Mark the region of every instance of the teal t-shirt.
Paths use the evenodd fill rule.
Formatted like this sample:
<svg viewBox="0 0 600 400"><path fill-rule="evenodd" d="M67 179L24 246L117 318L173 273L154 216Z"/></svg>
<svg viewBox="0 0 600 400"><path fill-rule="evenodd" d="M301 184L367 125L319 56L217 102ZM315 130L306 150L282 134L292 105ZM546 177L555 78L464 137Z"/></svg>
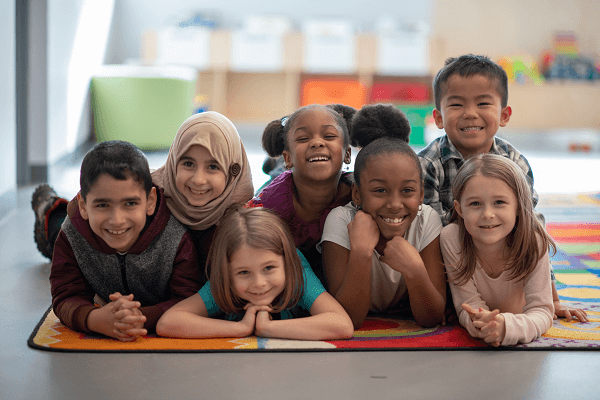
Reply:
<svg viewBox="0 0 600 400"><path fill-rule="evenodd" d="M323 286L312 270L308 262L301 252L297 250L299 256L303 267L304 283L305 290L303 295L299 301L293 308L283 310L280 314L273 314L273 319L282 319L280 320L302 317L310 315L310 310L317 297L325 291ZM223 318L233 321L239 321L243 319L244 313L225 315L214 301L210 286L210 282L207 282L198 292L205 304L209 317L218 317L222 315Z"/></svg>

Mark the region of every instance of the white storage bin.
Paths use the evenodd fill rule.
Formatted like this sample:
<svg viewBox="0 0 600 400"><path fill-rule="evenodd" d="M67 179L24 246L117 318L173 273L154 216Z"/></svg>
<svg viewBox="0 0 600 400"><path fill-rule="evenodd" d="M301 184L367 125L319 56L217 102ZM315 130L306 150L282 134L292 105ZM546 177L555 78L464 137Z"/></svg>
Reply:
<svg viewBox="0 0 600 400"><path fill-rule="evenodd" d="M232 33L231 40L231 52L230 67L232 71L247 72L275 72L283 69L283 38L291 29L291 24L288 19L284 17L250 16L245 19L243 28Z"/></svg>
<svg viewBox="0 0 600 400"><path fill-rule="evenodd" d="M354 31L351 23L343 20L310 20L303 23L304 43L304 60L303 64L305 72L312 73L354 73L356 70L356 53Z"/></svg>
<svg viewBox="0 0 600 400"><path fill-rule="evenodd" d="M158 41L158 59L156 63L166 65L180 65L191 66L200 69L208 69L210 65L210 43L211 29L205 27L193 26L187 27L166 27L160 31Z"/></svg>

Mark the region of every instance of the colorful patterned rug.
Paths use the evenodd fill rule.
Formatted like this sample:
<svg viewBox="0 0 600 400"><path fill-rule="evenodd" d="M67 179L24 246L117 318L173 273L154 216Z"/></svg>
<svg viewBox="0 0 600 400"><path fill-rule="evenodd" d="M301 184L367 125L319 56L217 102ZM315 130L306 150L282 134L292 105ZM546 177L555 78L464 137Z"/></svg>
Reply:
<svg viewBox="0 0 600 400"><path fill-rule="evenodd" d="M555 320L553 326L540 338L530 343L504 348L493 348L476 339L471 338L463 328L457 325L439 326L429 329L420 328L414 321L397 318L393 315L368 317L361 329L356 331L352 339L336 341L307 341L272 339L253 337L237 339L177 339L163 338L152 335L143 337L131 343L123 343L100 336L76 333L63 326L50 308L28 339L28 345L33 348L54 351L95 352L191 352L282 351L286 352L303 351L453 350L493 349L528 350L600 350L600 196L592 195L568 199L563 197L548 199L542 205L550 208L543 210L549 221L561 220L560 215L569 215L574 205L584 203L590 207L585 210L586 220L595 222L556 222L547 224L547 229L556 241L558 250L552 261L557 281L556 286L562 302L587 310L589 322L581 323L576 320L568 322L564 319ZM555 205L559 211L551 210Z"/></svg>

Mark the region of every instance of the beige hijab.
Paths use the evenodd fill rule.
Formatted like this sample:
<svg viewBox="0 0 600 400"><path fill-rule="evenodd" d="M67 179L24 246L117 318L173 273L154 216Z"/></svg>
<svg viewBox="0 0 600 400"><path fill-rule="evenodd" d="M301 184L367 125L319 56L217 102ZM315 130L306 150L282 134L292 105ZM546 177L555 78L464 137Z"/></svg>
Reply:
<svg viewBox="0 0 600 400"><path fill-rule="evenodd" d="M165 165L152 173L153 181L157 186L163 188L169 210L179 221L195 230L204 230L218 223L226 209L234 203L244 204L253 197L253 188L251 174L245 150L238 133L232 122L224 116L216 112L203 112L190 117L181 125L171 146ZM227 184L224 191L220 196L203 206L199 207L190 205L186 198L177 191L175 179L177 164L181 158L192 145L203 145L224 169Z"/></svg>

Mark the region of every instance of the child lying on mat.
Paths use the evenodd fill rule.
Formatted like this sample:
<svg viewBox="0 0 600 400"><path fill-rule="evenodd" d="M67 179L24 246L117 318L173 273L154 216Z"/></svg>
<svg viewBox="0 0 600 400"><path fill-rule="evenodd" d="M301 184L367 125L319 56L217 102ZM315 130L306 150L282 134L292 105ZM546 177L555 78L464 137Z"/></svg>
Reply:
<svg viewBox="0 0 600 400"><path fill-rule="evenodd" d="M421 168L417 156L408 143L410 131L409 121L403 113L392 104L364 105L353 118L350 136L353 145L361 148L356 158L352 191L352 201L331 211L325 222L321 244L325 270L330 292L348 313L357 329L361 326L369 311L380 312L392 309L409 300L411 311L417 323L425 327L432 327L442 322L445 307L446 289L445 275L439 243L439 237L442 226L439 215L430 207L422 204L423 188Z"/></svg>
<svg viewBox="0 0 600 400"><path fill-rule="evenodd" d="M450 224L441 231L441 247L454 303L460 322L473 337L480 338L492 346L509 345L528 343L544 334L552 325L554 310L549 265L549 247L555 250L554 243L534 214L530 188L525 175L516 163L500 155L480 154L468 158L459 171L453 183L454 208Z"/></svg>
<svg viewBox="0 0 600 400"><path fill-rule="evenodd" d="M55 243L50 278L54 312L64 325L75 331L100 333L124 341L131 341L153 329L161 315L172 305L196 292L199 287L196 252L189 232L168 210L164 194L153 185L147 160L141 151L129 142L110 141L97 144L86 154L81 167L80 192L77 196L78 208L71 217L66 217ZM95 303L104 304L98 308Z"/></svg>
<svg viewBox="0 0 600 400"><path fill-rule="evenodd" d="M291 339L318 340L345 339L353 336L353 328L351 320L337 301L327 293L300 252L295 247L293 238L287 225L272 211L262 208L244 208L234 205L225 215L217 228L212 246L210 250L206 268L210 273L210 279L198 293L174 306L162 316L157 325L157 333L163 336L193 338L220 337L245 337L251 335Z"/></svg>

